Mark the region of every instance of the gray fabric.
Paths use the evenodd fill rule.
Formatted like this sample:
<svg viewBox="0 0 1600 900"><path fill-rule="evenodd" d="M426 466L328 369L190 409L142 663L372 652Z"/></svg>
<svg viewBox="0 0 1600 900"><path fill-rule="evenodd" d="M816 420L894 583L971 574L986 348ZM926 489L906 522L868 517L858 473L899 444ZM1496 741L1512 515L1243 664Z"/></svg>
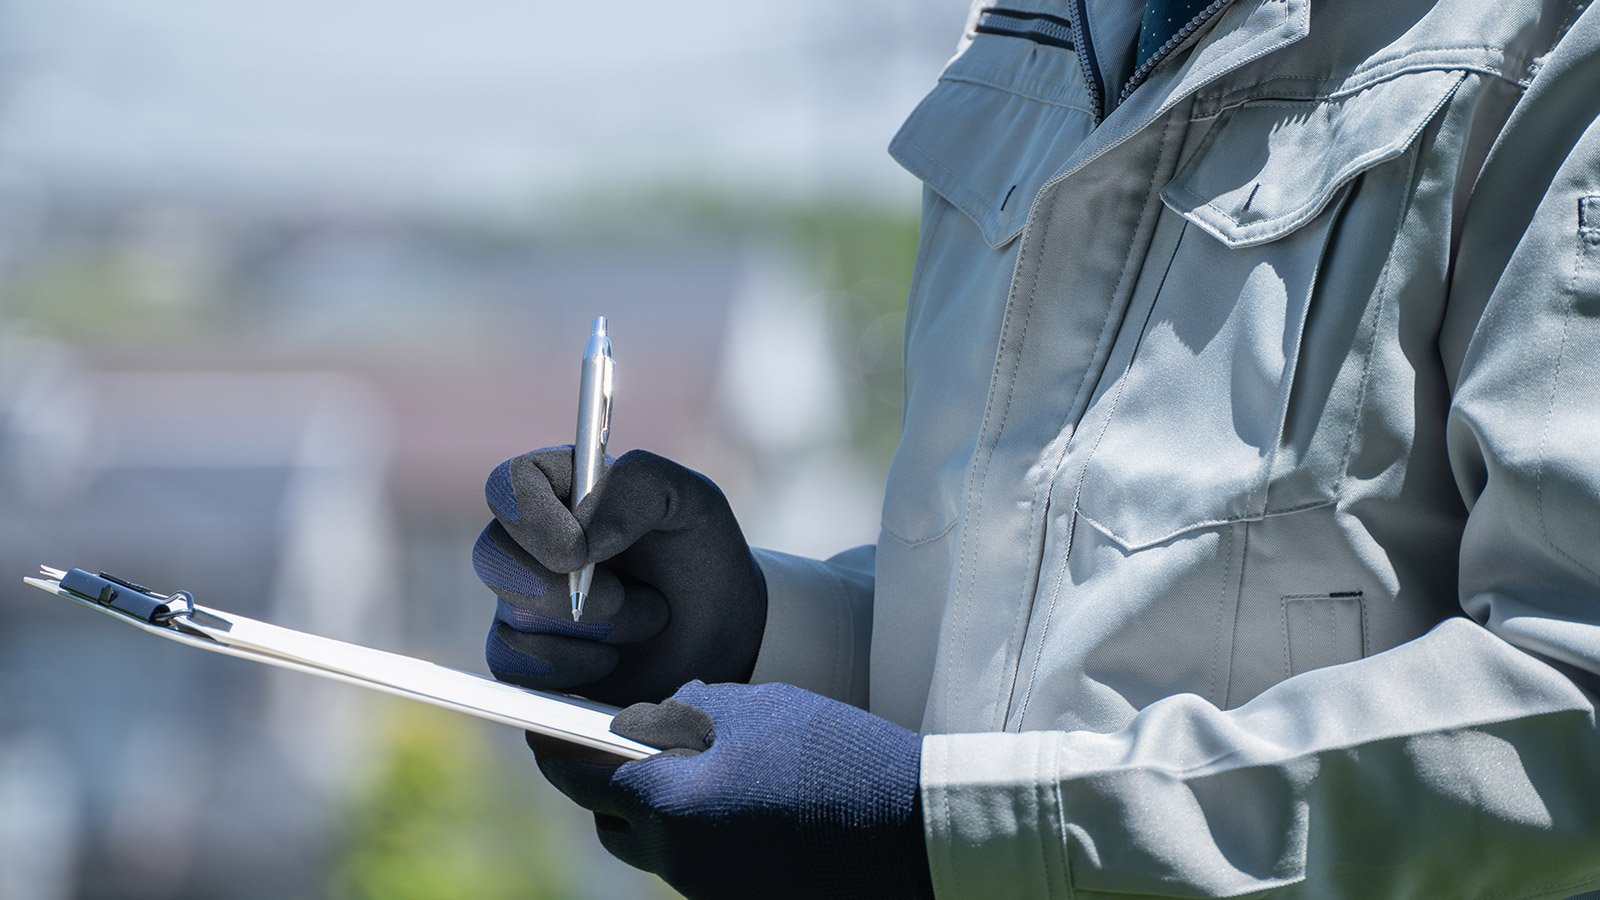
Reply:
<svg viewBox="0 0 1600 900"><path fill-rule="evenodd" d="M1600 152L1600 15L1563 0L1454 0L1351 4L1306 0L1237 0L1194 45L1166 62L1097 128L1085 109L1081 70L1069 52L995 35L968 35L938 85L895 137L890 152L925 184L922 241L907 313L905 434L889 475L871 599L870 707L925 734L923 786L931 866L939 896L1559 897L1600 887L1600 737L1594 720L1600 666ZM776 612L839 578L819 562L775 590L763 653L836 668L838 650L809 640L861 641L861 629L786 629ZM1073 4L1031 4L1067 16Z"/></svg>
<svg viewBox="0 0 1600 900"><path fill-rule="evenodd" d="M868 669L875 548L865 545L820 561L760 548L752 551L766 578L769 606L762 644L750 679L751 683L789 683L864 708L868 706Z"/></svg>

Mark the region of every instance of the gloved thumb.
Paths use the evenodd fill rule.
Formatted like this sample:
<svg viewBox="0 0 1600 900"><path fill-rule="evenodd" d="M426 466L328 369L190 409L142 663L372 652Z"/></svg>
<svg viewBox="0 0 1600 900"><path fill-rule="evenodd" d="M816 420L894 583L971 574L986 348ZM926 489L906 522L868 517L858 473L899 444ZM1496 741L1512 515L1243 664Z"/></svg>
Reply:
<svg viewBox="0 0 1600 900"><path fill-rule="evenodd" d="M702 752L710 748L715 739L714 725L710 715L699 709L671 697L659 703L636 703L622 710L613 718L610 729L613 733L662 750L684 755Z"/></svg>

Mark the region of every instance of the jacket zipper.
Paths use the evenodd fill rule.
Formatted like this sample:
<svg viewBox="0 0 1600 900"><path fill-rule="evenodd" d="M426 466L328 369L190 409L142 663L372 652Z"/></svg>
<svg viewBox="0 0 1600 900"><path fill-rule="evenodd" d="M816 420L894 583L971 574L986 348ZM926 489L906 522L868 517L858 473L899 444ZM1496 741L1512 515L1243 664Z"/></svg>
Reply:
<svg viewBox="0 0 1600 900"><path fill-rule="evenodd" d="M1127 99L1135 89L1145 81L1153 70L1200 29L1210 22L1222 9L1231 4L1232 0L1214 0L1161 46L1156 52L1137 68L1121 91L1118 100L1119 105ZM1080 10L1085 0L1079 0Z"/></svg>
<svg viewBox="0 0 1600 900"><path fill-rule="evenodd" d="M1105 115L1105 85L1094 50L1087 22L1086 0L1076 0L1073 16L1071 22L1080 63L1091 100L1091 113L1094 124L1099 126Z"/></svg>

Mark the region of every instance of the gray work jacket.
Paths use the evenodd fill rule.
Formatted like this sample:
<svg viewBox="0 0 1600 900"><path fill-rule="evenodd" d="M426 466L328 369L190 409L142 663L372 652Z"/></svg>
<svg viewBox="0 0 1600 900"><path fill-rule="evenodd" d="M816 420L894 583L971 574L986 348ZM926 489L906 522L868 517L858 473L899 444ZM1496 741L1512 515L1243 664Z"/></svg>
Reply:
<svg viewBox="0 0 1600 900"><path fill-rule="evenodd" d="M939 897L1233 896L1494 898L1559 897L1600 886L1600 104L1600 12L1566 0L1221 0L1201 26L1182 32L1154 65L1133 70L1131 0L991 0L1007 12L975 12L958 54L894 139L890 152L925 185L921 244L907 312L905 433L889 474L879 542L824 562L762 552L772 605L756 678L791 682L854 702L925 733L921 793L932 875Z"/></svg>

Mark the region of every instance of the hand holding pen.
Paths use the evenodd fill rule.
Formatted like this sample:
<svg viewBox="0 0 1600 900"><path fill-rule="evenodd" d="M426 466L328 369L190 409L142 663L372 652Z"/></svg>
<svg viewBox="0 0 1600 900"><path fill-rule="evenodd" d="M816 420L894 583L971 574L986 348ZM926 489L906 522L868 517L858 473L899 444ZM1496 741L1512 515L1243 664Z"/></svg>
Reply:
<svg viewBox="0 0 1600 900"><path fill-rule="evenodd" d="M576 438L573 448L573 481L569 507L575 512L581 502L593 489L604 469L605 450L608 439L614 384L614 363L606 316L598 316L593 320L592 332L584 351L581 369ZM569 575L568 585L573 623L580 621L593 580L595 564L589 563Z"/></svg>
<svg viewBox="0 0 1600 900"><path fill-rule="evenodd" d="M494 518L473 549L473 565L480 579L499 597L486 651L490 670L500 679L528 687L569 692L621 706L665 698L686 681L731 682L749 679L765 626L767 603L765 579L724 495L709 478L655 454L635 449L604 467L614 376L606 319L597 319L584 356L576 444L531 452L504 462L491 473L484 491Z"/></svg>

